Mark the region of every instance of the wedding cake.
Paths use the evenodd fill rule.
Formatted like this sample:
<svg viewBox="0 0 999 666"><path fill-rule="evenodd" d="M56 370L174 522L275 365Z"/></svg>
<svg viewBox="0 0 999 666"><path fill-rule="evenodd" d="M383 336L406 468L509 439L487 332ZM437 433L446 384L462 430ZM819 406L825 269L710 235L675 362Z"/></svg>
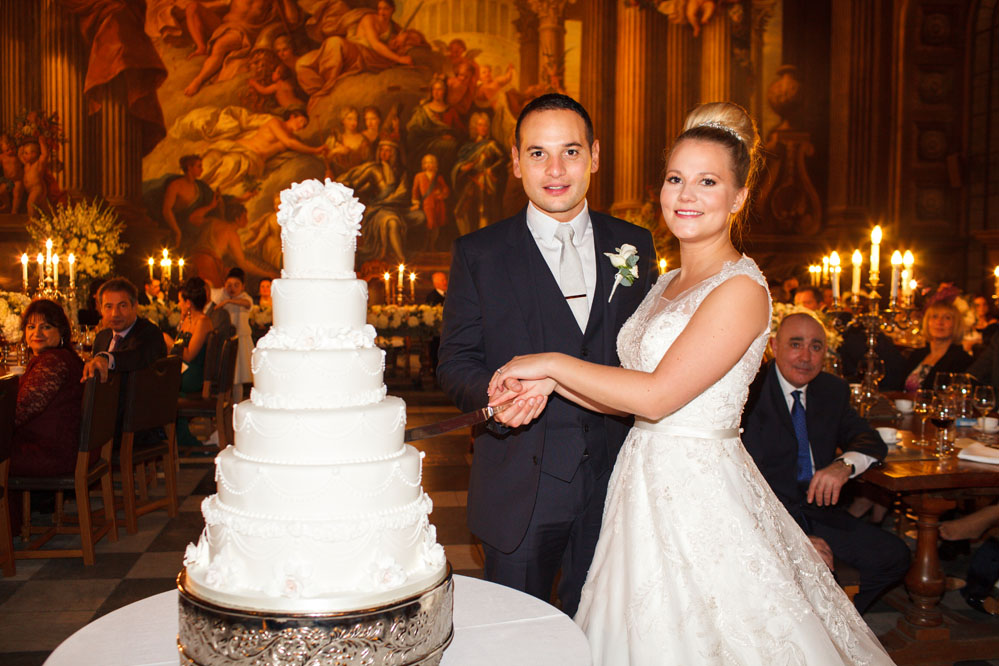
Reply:
<svg viewBox="0 0 999 666"><path fill-rule="evenodd" d="M284 256L282 278L272 282L273 327L258 343L252 357L254 387L249 398L234 409L235 443L215 458L217 491L201 504L206 525L198 543L189 545L185 557L187 590L205 600L229 608L300 613L324 613L370 608L419 593L439 583L446 576L446 557L428 517L433 505L421 486L422 453L403 442L406 414L403 399L387 395L383 381L384 352L374 345L375 330L366 323L367 285L354 275L354 255L363 209L351 190L336 182L311 180L293 185L282 193L278 213Z"/></svg>

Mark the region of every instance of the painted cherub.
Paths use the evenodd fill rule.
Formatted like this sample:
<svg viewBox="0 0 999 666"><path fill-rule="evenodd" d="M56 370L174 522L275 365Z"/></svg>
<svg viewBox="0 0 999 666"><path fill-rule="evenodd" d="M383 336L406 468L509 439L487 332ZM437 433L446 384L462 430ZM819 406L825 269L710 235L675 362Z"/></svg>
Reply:
<svg viewBox="0 0 999 666"><path fill-rule="evenodd" d="M24 166L17 154L17 147L10 134L2 133L0 137L0 168L2 168L2 176L0 176L0 210L4 209L1 202L8 202L9 206L7 210L11 213L17 213L25 193L24 178Z"/></svg>
<svg viewBox="0 0 999 666"><path fill-rule="evenodd" d="M253 79L249 79L249 84L259 95L274 95L279 107L283 109L299 106L304 106L305 102L297 97L293 76L293 72L285 63L280 63L275 68L272 75L272 85L263 86Z"/></svg>
<svg viewBox="0 0 999 666"><path fill-rule="evenodd" d="M18 157L23 165L23 186L27 195L26 210L29 217L33 215L36 207L42 204L48 197L48 184L50 177L48 170L51 155L45 137L38 137L37 141L30 141L21 145L18 151Z"/></svg>

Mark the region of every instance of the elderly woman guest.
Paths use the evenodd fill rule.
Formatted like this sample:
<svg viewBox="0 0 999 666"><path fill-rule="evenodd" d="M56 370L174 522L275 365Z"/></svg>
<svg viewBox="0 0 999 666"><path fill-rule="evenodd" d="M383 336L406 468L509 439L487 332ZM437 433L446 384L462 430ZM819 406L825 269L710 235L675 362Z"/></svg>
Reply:
<svg viewBox="0 0 999 666"><path fill-rule="evenodd" d="M925 347L915 350L909 359L906 375L905 390L912 391L922 388L931 389L936 373L963 372L971 363L972 359L962 348L961 343L964 333L964 327L961 314L957 307L947 302L937 302L928 305L922 320L921 333L927 343Z"/></svg>

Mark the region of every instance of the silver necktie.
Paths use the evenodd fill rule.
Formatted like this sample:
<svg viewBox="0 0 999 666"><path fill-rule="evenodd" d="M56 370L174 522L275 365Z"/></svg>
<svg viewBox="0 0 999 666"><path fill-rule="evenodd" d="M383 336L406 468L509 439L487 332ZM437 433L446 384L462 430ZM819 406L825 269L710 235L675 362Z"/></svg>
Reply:
<svg viewBox="0 0 999 666"><path fill-rule="evenodd" d="M572 242L574 230L568 223L560 223L556 230L555 236L562 244L559 260L559 280L560 286L581 330L585 331L589 313L589 307L581 259L577 250Z"/></svg>

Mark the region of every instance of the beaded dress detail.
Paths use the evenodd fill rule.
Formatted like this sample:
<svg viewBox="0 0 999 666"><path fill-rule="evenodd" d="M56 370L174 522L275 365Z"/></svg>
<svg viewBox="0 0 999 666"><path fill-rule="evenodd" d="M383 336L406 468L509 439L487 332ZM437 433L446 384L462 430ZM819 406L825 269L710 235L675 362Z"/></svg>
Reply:
<svg viewBox="0 0 999 666"><path fill-rule="evenodd" d="M611 476L599 540L575 620L588 636L596 666L671 664L779 665L892 664L891 660L841 589L806 537L770 489L737 435L750 384L759 369L770 329L763 330L736 364L717 382L681 408L656 423L636 424L626 439ZM724 264L722 270L666 302L661 295L679 270L663 275L618 334L618 351L623 367L652 372L709 292L732 277L746 275L766 288L766 280L754 262L746 257Z"/></svg>

